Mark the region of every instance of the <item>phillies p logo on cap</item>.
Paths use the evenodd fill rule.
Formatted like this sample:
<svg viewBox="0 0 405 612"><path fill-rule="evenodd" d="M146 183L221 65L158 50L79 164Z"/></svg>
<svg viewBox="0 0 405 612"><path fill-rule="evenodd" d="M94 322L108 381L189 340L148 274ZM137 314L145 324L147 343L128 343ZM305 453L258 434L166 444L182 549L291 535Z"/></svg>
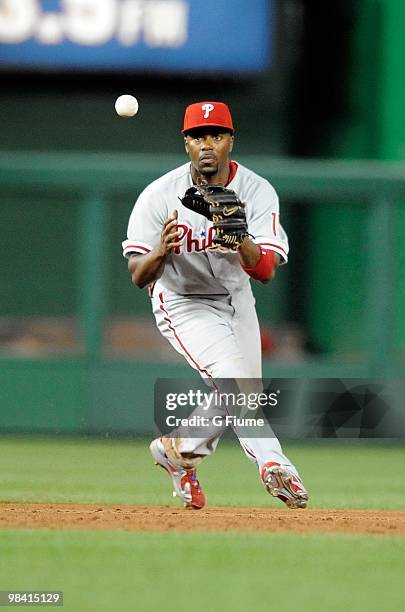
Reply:
<svg viewBox="0 0 405 612"><path fill-rule="evenodd" d="M210 112L214 110L214 105L209 103L207 103L202 105L202 110L205 111L204 115L204 119L210 118L209 117Z"/></svg>
<svg viewBox="0 0 405 612"><path fill-rule="evenodd" d="M210 101L203 101L191 104L186 109L184 117L184 123L182 132L185 133L193 129L206 126L210 126L223 128L227 131L233 132L234 130L232 118L229 108L225 103Z"/></svg>

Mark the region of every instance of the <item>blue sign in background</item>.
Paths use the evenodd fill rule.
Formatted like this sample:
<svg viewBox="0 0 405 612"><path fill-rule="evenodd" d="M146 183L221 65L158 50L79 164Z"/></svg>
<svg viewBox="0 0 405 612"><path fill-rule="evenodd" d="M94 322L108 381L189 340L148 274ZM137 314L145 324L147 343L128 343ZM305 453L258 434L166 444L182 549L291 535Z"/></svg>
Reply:
<svg viewBox="0 0 405 612"><path fill-rule="evenodd" d="M201 72L246 73L262 71L271 66L271 47L273 28L272 0L136 0L132 6L141 10L133 23L126 23L123 11L128 5L128 0L97 0L94 6L95 17L91 20L84 10L93 4L90 0L83 0L83 13L76 12L81 0L75 0L75 7L67 0L62 3L57 0L15 0L17 29L17 11L22 11L22 5L28 6L35 2L40 11L31 16L32 21L24 39L10 40L13 24L8 25L5 20L10 18L0 13L0 65L4 68L65 69L112 69L187 72ZM80 36L86 28L94 33L84 43L80 43ZM97 38L97 27L106 33L103 40ZM105 20L109 10L114 12L115 19ZM127 34L135 23L133 36ZM80 31L76 37L76 25ZM169 17L165 26L165 15Z"/></svg>

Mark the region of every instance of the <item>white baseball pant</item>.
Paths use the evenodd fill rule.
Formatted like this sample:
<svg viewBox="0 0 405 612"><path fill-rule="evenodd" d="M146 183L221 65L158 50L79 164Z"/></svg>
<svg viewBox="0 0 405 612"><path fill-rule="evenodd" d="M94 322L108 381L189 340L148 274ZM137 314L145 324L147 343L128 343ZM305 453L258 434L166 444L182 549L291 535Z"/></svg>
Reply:
<svg viewBox="0 0 405 612"><path fill-rule="evenodd" d="M254 299L250 289L237 292L236 295L196 296L182 296L167 290L157 282L154 288L152 300L153 310L159 331L188 362L204 379L246 379L244 383L256 385L262 378L260 334ZM233 428L246 455L261 470L262 466L269 461L274 461L286 466L297 474L296 468L284 454L278 440L268 424L268 434L264 432L260 437L243 437L238 430L238 426ZM223 432L216 427L213 434L209 429L202 427L192 429L187 437L182 438L179 450L184 453L192 453L200 455L209 455L213 453Z"/></svg>

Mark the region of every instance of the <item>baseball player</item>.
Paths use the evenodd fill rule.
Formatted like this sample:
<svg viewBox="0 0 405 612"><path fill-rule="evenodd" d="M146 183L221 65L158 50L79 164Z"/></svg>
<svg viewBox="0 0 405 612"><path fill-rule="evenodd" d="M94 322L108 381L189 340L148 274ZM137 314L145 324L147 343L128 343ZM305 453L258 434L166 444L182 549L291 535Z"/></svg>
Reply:
<svg viewBox="0 0 405 612"><path fill-rule="evenodd" d="M207 382L228 379L247 381L261 380L261 347L259 329L250 280L266 283L273 278L279 265L288 262L288 240L279 220L279 206L277 194L270 183L230 157L234 143L234 127L229 107L221 102L203 101L190 104L185 111L183 131L185 149L190 160L151 183L138 197L129 220L127 239L122 244L133 283L141 288L148 287L158 330ZM197 427L184 437L163 436L151 442L150 449L156 463L166 469L172 480L174 492L188 508L201 509L205 503L205 496L196 475L196 468L203 459L214 452L222 431ZM258 467L262 483L269 493L283 501L289 508L305 508L308 501L308 494L295 467L284 454L278 440L270 428L267 436L249 436L248 432L234 427L246 456Z"/></svg>

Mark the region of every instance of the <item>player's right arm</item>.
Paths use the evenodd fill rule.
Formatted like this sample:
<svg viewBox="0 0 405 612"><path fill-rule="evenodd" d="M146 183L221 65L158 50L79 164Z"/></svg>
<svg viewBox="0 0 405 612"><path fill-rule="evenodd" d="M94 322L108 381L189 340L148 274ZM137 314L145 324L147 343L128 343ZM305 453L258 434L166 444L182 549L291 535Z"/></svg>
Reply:
<svg viewBox="0 0 405 612"><path fill-rule="evenodd" d="M179 241L179 233L177 229L177 219L178 215L177 210L174 210L171 216L164 221L159 244L147 254L134 253L129 256L128 263L128 268L133 283L140 288L143 288L156 280L162 275L168 255L175 249L181 245L181 241Z"/></svg>

